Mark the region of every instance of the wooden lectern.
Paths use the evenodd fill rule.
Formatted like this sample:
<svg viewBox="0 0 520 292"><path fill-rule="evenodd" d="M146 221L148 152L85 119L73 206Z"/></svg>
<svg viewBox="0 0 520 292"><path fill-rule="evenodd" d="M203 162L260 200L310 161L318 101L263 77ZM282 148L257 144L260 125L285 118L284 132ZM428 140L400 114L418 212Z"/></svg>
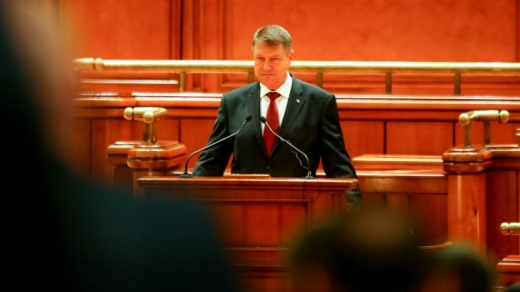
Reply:
<svg viewBox="0 0 520 292"><path fill-rule="evenodd" d="M303 179L299 178L269 178L253 176L237 176L231 175L222 177L196 177L190 178L170 177L143 177L136 180L140 187L144 189L144 195L149 197L179 199L192 199L207 203L214 214L221 239L235 269L238 281L249 291L289 291L289 284L285 269L285 257L295 236L304 229L336 212L347 209L346 191L357 186L357 179L337 178Z"/></svg>

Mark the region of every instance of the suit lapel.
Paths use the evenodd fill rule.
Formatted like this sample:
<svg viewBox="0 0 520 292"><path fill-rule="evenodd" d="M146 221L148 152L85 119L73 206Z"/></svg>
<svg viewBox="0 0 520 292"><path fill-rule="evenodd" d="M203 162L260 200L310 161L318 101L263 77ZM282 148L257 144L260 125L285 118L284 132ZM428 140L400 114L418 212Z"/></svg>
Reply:
<svg viewBox="0 0 520 292"><path fill-rule="evenodd" d="M291 129L294 121L306 102L307 97L302 94L303 92L300 82L295 78L293 76L293 81L290 94L281 127L279 131L280 136L284 137L287 132ZM282 141L277 140L275 144L274 151Z"/></svg>
<svg viewBox="0 0 520 292"><path fill-rule="evenodd" d="M278 134L283 137L292 127L294 121L306 102L307 97L302 94L303 92L300 81L295 78L291 75L293 81L290 94L281 127ZM249 111L252 116L252 120L255 137L263 150L264 155L268 157L265 147L261 126L260 117L260 87L258 82L250 92L250 95L247 99L247 106ZM274 153L281 143L280 139L277 139L273 148Z"/></svg>

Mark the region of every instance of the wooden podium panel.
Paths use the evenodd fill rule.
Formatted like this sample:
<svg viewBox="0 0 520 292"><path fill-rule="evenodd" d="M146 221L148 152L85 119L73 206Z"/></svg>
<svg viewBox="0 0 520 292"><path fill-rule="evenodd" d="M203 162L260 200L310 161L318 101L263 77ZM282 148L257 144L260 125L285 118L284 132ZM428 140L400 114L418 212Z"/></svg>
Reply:
<svg viewBox="0 0 520 292"><path fill-rule="evenodd" d="M498 281L501 286L505 289L515 283L520 281L520 255L511 255L506 257L501 261L497 265L497 269L496 267L498 277Z"/></svg>
<svg viewBox="0 0 520 292"><path fill-rule="evenodd" d="M159 198L199 200L208 205L215 218L220 237L235 269L238 280L250 291L289 291L288 279L285 273L285 257L296 235L313 224L339 211L347 209L346 191L357 186L357 179L329 178L310 179L290 178L264 178L227 176L223 177L202 177L184 178L169 176L171 177L145 177L138 179L139 186L145 190L145 196Z"/></svg>

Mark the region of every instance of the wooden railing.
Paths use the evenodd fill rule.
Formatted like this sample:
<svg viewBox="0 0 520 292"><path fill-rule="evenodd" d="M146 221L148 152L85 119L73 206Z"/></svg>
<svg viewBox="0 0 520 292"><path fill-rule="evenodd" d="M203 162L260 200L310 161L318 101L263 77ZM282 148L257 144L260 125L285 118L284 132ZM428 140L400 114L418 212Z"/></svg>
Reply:
<svg viewBox="0 0 520 292"><path fill-rule="evenodd" d="M485 76L489 75L496 76L520 76L520 63L488 62L390 62L362 61L292 61L291 66L291 72L297 74L316 74L316 85L323 88L323 79L325 74L372 74L385 76L385 93L392 94L392 77L398 75L437 75L452 76L454 80L454 95L461 95L461 76ZM253 61L205 60L106 60L99 58L79 58L74 61L74 68L79 71L139 72L162 73L175 73L180 74L180 91L184 92L186 88L186 74L203 73L239 73L248 74L248 82L254 81Z"/></svg>

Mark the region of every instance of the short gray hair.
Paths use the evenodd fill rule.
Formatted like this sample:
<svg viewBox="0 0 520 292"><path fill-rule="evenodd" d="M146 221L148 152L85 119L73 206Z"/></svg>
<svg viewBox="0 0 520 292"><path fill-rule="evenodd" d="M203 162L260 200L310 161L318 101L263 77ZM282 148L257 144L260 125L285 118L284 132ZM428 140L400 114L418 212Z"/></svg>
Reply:
<svg viewBox="0 0 520 292"><path fill-rule="evenodd" d="M290 35L287 30L282 27L278 25L267 25L257 30L253 38L252 45L252 50L257 43L263 43L274 46L282 43L284 50L288 55L292 50L292 40Z"/></svg>

